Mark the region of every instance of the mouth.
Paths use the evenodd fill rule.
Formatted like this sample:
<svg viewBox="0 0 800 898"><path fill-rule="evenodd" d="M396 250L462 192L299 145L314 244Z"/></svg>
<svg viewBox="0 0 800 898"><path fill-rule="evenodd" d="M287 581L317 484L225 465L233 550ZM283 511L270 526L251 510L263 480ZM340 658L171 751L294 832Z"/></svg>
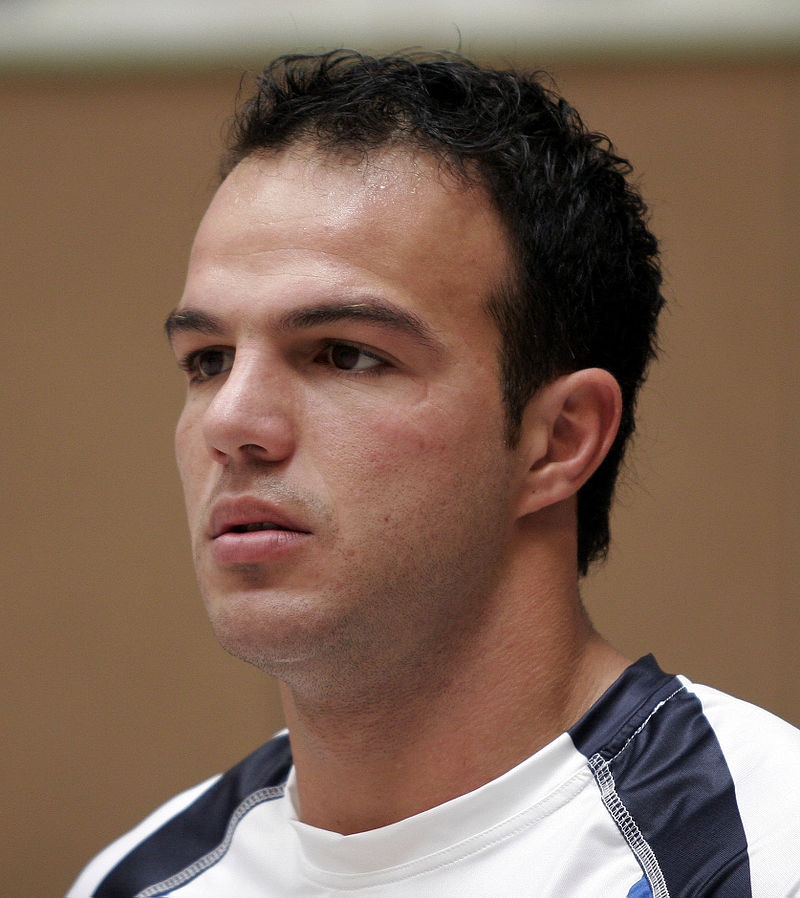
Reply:
<svg viewBox="0 0 800 898"><path fill-rule="evenodd" d="M253 523L234 525L224 532L237 533L246 533L267 530L279 530L286 531L291 529L271 522L253 522Z"/></svg>
<svg viewBox="0 0 800 898"><path fill-rule="evenodd" d="M249 497L223 499L215 504L211 512L207 534L213 541L225 536L250 534L267 531L293 532L306 535L311 532L301 521L296 518L294 512L284 510L261 500Z"/></svg>
<svg viewBox="0 0 800 898"><path fill-rule="evenodd" d="M213 506L208 524L207 535L210 541L212 556L217 563L224 566L238 565L267 564L291 557L304 546L308 545L312 534L305 524L293 510L275 506L258 498L244 496L223 498Z"/></svg>

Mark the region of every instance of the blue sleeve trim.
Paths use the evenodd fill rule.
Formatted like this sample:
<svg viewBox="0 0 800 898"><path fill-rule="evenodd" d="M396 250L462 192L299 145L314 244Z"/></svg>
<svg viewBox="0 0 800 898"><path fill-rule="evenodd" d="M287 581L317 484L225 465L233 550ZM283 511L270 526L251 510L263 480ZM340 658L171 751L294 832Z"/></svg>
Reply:
<svg viewBox="0 0 800 898"><path fill-rule="evenodd" d="M646 877L641 877L643 878L633 885L625 898L652 898L652 892Z"/></svg>

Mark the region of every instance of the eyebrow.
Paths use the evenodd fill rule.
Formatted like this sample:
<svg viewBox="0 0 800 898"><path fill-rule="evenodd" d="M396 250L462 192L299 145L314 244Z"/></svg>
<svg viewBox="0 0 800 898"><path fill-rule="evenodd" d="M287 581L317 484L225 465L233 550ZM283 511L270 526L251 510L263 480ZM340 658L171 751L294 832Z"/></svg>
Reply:
<svg viewBox="0 0 800 898"><path fill-rule="evenodd" d="M407 334L426 347L435 350L440 349L441 345L425 322L415 314L384 300L372 300L367 302L327 303L290 310L278 319L277 326L280 331L300 330L343 321L361 321L384 327ZM196 332L208 335L218 335L226 331L222 321L213 315L197 309L186 308L173 310L165 320L165 330L170 341L179 332Z"/></svg>
<svg viewBox="0 0 800 898"><path fill-rule="evenodd" d="M208 335L214 335L221 334L224 329L220 320L214 316L195 309L187 308L180 310L176 309L170 312L165 322L164 327L168 338L171 342L175 335L182 332L197 332Z"/></svg>
<svg viewBox="0 0 800 898"><path fill-rule="evenodd" d="M429 348L439 348L439 344L432 332L422 319L410 312L384 300L373 300L368 302L328 303L293 310L286 313L279 321L278 325L281 330L303 329L343 321L361 321L395 330L407 334Z"/></svg>

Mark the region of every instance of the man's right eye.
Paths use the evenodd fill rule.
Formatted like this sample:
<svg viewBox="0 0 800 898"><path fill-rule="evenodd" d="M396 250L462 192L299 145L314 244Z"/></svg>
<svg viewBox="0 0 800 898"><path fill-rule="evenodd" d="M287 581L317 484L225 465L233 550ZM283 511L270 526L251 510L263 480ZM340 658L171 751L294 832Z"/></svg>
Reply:
<svg viewBox="0 0 800 898"><path fill-rule="evenodd" d="M233 349L216 348L212 347L198 350L189 354L181 361L180 366L189 376L191 383L203 382L227 372L232 368L235 353Z"/></svg>

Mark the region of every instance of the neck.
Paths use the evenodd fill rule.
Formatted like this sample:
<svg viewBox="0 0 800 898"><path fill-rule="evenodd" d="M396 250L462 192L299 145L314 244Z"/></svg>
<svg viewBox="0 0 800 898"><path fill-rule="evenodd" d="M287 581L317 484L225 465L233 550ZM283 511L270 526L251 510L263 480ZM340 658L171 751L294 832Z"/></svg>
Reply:
<svg viewBox="0 0 800 898"><path fill-rule="evenodd" d="M356 694L307 693L283 684L283 698L296 769L301 819L310 825L345 834L377 828L414 815L477 788L511 769L566 730L587 710L628 664L594 632L579 600L575 578L548 567L547 589L498 590L479 626L449 652L444 651L396 679L389 673Z"/></svg>

